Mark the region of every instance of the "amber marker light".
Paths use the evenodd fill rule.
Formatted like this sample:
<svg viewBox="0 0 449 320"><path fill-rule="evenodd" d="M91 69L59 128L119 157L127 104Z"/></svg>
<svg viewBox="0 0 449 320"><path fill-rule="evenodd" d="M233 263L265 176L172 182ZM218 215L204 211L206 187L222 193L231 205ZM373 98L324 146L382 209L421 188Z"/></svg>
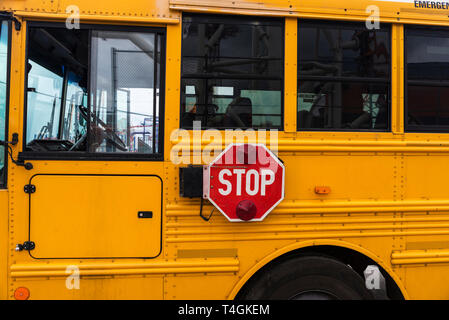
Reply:
<svg viewBox="0 0 449 320"><path fill-rule="evenodd" d="M331 192L331 188L327 186L318 186L316 187L315 188L315 193L319 195L326 195L330 193Z"/></svg>

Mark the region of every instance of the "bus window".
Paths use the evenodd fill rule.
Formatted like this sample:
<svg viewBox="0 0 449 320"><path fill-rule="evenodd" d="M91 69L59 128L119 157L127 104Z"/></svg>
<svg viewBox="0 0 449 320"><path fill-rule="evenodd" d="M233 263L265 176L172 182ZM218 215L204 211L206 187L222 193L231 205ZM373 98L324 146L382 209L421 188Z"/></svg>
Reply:
<svg viewBox="0 0 449 320"><path fill-rule="evenodd" d="M161 154L161 141L159 132L161 60L162 45L160 33L150 32L105 31L84 27L78 30L70 30L65 28L30 26L29 33L27 72L28 79L27 101L26 152L70 152L74 157L78 154L95 156L104 153Z"/></svg>
<svg viewBox="0 0 449 320"><path fill-rule="evenodd" d="M298 29L298 130L334 130L349 131L354 130L385 131L389 129L390 109L390 28L383 26L377 30L367 30L364 24L342 22L336 23L304 21L299 21Z"/></svg>
<svg viewBox="0 0 449 320"><path fill-rule="evenodd" d="M283 79L283 54L284 41L283 20L254 17L231 17L207 15L208 16L185 14L183 18L181 110L181 128L193 128L193 121L200 121L202 127L211 128L282 128L283 101L282 97Z"/></svg>
<svg viewBox="0 0 449 320"><path fill-rule="evenodd" d="M8 24L5 20L3 23L0 19L0 140L6 140L6 116L7 94L7 77L9 48L8 37L9 35ZM0 146L0 188L5 187L6 181L6 172L5 168L6 158L5 146Z"/></svg>
<svg viewBox="0 0 449 320"><path fill-rule="evenodd" d="M449 126L449 29L434 29L415 27L411 26L406 28L405 46L406 62L406 108L405 115L406 131L449 132Z"/></svg>

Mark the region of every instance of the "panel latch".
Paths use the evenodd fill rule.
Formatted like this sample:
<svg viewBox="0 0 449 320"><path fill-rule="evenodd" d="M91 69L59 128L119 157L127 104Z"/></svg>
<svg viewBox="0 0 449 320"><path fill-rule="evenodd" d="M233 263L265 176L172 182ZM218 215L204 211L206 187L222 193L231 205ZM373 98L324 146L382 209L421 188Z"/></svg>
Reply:
<svg viewBox="0 0 449 320"><path fill-rule="evenodd" d="M15 250L17 251L21 251L25 250L30 251L35 249L35 243L31 241L27 241L22 244L17 244Z"/></svg>

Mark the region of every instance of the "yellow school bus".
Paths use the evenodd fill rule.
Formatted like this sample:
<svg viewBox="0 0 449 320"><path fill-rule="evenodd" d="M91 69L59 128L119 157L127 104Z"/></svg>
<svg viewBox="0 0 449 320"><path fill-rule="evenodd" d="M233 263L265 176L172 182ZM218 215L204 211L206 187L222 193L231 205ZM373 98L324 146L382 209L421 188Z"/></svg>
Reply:
<svg viewBox="0 0 449 320"><path fill-rule="evenodd" d="M0 5L0 245L0 299L449 299L449 194L445 186L449 178L449 3L420 1L225 0L96 0L1 0ZM285 165L285 198L263 221L231 222L202 197L201 169L230 143L224 136L230 134L232 142L251 141L254 131Z"/></svg>

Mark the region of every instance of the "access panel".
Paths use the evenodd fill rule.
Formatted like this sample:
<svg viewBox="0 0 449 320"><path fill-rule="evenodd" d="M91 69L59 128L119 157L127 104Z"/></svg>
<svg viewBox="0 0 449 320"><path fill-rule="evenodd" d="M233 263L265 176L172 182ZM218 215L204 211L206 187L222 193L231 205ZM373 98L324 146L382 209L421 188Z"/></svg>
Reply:
<svg viewBox="0 0 449 320"><path fill-rule="evenodd" d="M37 174L30 179L29 197L30 209L30 241L35 242L35 247L29 254L35 258L153 258L159 255L161 250L162 206L162 181L159 176L151 175L57 175Z"/></svg>

